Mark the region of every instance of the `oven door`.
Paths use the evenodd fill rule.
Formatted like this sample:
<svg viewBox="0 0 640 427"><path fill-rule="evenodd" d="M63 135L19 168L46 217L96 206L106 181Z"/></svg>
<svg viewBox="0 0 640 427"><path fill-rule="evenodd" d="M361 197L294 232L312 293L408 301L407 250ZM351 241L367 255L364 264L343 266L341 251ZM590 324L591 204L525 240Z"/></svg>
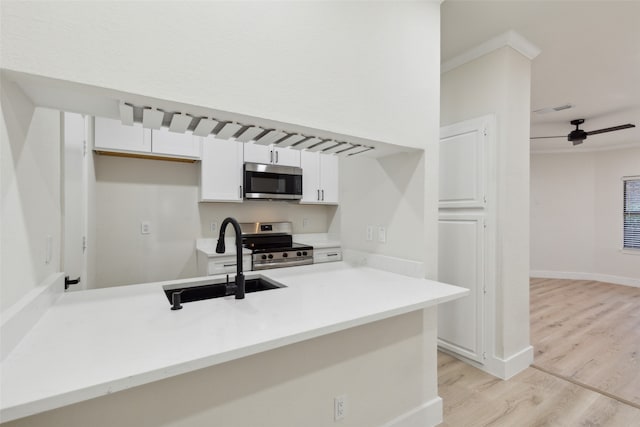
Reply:
<svg viewBox="0 0 640 427"><path fill-rule="evenodd" d="M271 199L298 200L302 198L302 169L297 167L272 165L253 163L245 163L244 168L244 199Z"/></svg>

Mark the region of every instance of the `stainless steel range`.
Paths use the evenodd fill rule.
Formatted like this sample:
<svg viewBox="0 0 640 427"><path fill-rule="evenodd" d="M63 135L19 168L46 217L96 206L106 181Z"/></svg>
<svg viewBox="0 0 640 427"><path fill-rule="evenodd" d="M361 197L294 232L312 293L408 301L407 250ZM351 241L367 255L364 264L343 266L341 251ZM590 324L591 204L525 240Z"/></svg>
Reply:
<svg viewBox="0 0 640 427"><path fill-rule="evenodd" d="M254 223L241 223L242 239L244 247L252 251L252 270L259 270L313 264L313 247L308 245L299 244L292 241L292 226L291 222L258 222Z"/></svg>

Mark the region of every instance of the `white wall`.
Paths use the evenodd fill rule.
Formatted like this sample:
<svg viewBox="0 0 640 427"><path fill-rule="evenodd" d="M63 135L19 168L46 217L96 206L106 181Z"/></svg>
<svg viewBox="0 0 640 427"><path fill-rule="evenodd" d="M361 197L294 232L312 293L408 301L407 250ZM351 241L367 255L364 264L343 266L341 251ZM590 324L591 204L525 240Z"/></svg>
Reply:
<svg viewBox="0 0 640 427"><path fill-rule="evenodd" d="M393 232L409 226L419 234L413 235L415 241L423 241L421 254L410 253L425 262L428 277L435 278L437 269L437 144L439 124L439 2L198 2L196 7L185 2L158 2L153 5L131 2L98 2L84 3L48 2L35 5L25 2L2 2L2 67L17 71L264 118L392 143L427 149L424 164L422 199L424 214L422 221L399 216L387 226ZM372 249L398 256L407 254L391 233L388 245ZM374 206L360 219L366 223L377 223L377 201L372 199ZM366 247L364 232L345 242L345 246ZM335 218L331 218L332 229L339 227ZM185 260L184 268L189 269L193 261ZM384 203L386 194L380 194L379 200ZM369 173L366 166L357 173ZM143 261L136 269L146 268ZM371 191L367 185L361 191Z"/></svg>
<svg viewBox="0 0 640 427"><path fill-rule="evenodd" d="M495 255L487 270L495 272L494 285L495 295L488 295L492 300L488 307L495 307L494 312L490 312L487 325L494 324L495 330L489 332L486 338L491 347L489 353L505 361L529 347L529 137L530 75L531 61L509 47L503 47L441 75L441 126L495 113L497 120L496 151L493 155L494 169L496 180L496 200L489 200L490 217L495 218L496 223L489 223L489 234L494 236Z"/></svg>
<svg viewBox="0 0 640 427"><path fill-rule="evenodd" d="M640 148L603 151L564 153L531 154L531 274L535 276L597 280L629 285L640 286L640 253L622 252L622 210L623 206L622 177L640 175Z"/></svg>
<svg viewBox="0 0 640 427"><path fill-rule="evenodd" d="M348 159L341 163L340 224L340 236L344 247L351 249L418 261L422 262L425 253L426 243L421 237L424 232L424 181L425 169L424 153L417 154L400 154L379 159L360 158ZM386 228L386 243L379 243L377 228L381 226ZM374 227L373 241L366 241L366 229L369 225Z"/></svg>
<svg viewBox="0 0 640 427"><path fill-rule="evenodd" d="M197 276L195 240L202 237L217 238L217 233L211 232L210 224L215 221L219 227L226 216L231 216L242 222L267 221L292 221L295 233L326 232L337 208L329 206L299 205L295 203L259 201L238 203L198 203L198 190L199 164L94 155L96 174L95 180L96 268L95 282L87 284L89 288L139 283ZM140 234L140 224L143 220L151 223L151 233L147 235ZM308 219L308 225L303 227L303 218Z"/></svg>
<svg viewBox="0 0 640 427"><path fill-rule="evenodd" d="M50 2L1 2L3 68L173 101L259 117L402 145L423 147L425 137L432 134L433 117L437 121L437 105L431 101L438 98L439 30L439 2L161 2L75 2L54 1Z"/></svg>
<svg viewBox="0 0 640 427"><path fill-rule="evenodd" d="M333 396L347 395L347 416L334 424L346 427L380 426L436 398L437 392L435 334L435 306L423 312L419 311L343 331L197 371L17 420L3 425L7 427L72 427L151 426L184 427L218 426L319 427L333 425ZM431 415L411 425L435 426L441 419L440 405L436 400L430 410L420 415Z"/></svg>
<svg viewBox="0 0 640 427"><path fill-rule="evenodd" d="M0 127L1 149L0 155L1 185L2 200L0 222L1 247L0 268L0 309L4 310L16 302L24 295L42 283L50 274L60 271L61 241L61 210L60 197L61 179L60 172L61 116L57 111L34 107L17 86L6 81L3 76L2 81ZM46 237L51 235L51 258L46 262Z"/></svg>

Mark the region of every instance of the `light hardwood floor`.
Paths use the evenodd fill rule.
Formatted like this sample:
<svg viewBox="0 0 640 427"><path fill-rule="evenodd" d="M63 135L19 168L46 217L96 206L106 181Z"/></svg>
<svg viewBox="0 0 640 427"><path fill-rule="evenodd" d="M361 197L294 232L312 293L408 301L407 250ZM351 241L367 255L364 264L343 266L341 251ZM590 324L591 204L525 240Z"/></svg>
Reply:
<svg viewBox="0 0 640 427"><path fill-rule="evenodd" d="M640 408L640 288L609 284L600 282L551 279L532 279L530 288L531 302L531 341L534 347L534 365L575 382L580 383L633 404Z"/></svg>
<svg viewBox="0 0 640 427"><path fill-rule="evenodd" d="M623 427L640 426L640 369L638 362L640 355L640 289L596 282L547 279L531 279L531 341L535 350L534 365L507 381L499 380L441 352L438 357L439 394L444 399L444 422L440 427L475 426L600 426Z"/></svg>

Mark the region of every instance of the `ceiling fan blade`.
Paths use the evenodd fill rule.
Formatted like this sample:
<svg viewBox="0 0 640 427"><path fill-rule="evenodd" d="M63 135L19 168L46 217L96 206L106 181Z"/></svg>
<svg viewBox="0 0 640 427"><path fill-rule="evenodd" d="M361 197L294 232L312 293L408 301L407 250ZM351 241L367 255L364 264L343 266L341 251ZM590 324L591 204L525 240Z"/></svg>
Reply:
<svg viewBox="0 0 640 427"><path fill-rule="evenodd" d="M635 125L631 124L625 124L623 125L622 125L591 131L586 132L587 135L592 135L609 132L626 129L635 127Z"/></svg>
<svg viewBox="0 0 640 427"><path fill-rule="evenodd" d="M567 135L563 135L561 136L548 136L534 137L530 137L530 139L542 139L559 138L567 138Z"/></svg>

